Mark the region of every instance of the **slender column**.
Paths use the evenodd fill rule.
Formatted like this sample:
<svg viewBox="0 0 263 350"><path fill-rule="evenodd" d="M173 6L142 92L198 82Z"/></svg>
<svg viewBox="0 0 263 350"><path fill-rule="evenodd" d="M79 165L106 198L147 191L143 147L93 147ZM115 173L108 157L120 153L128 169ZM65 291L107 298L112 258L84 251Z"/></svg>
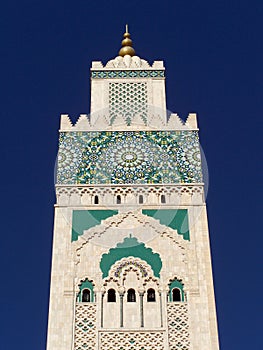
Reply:
<svg viewBox="0 0 263 350"><path fill-rule="evenodd" d="M162 289L162 300L163 318L163 322L164 328L168 329L168 313L167 309L168 303L168 297L169 289L164 287ZM169 349L169 332L165 332L164 340L164 344L166 349Z"/></svg>
<svg viewBox="0 0 263 350"><path fill-rule="evenodd" d="M139 288L138 292L139 290L140 304L140 326L143 327L144 327L144 314L143 301L143 297L145 292L144 288Z"/></svg>
<svg viewBox="0 0 263 350"><path fill-rule="evenodd" d="M124 327L123 316L123 302L125 290L124 287L120 287L118 291L119 291L120 301L120 327L122 328Z"/></svg>
<svg viewBox="0 0 263 350"><path fill-rule="evenodd" d="M162 298L162 294L160 290L159 293L160 307L160 313L161 327L163 327L163 313Z"/></svg>
<svg viewBox="0 0 263 350"><path fill-rule="evenodd" d="M140 315L141 327L144 327L144 315L143 310L144 312L143 307L143 294L141 293L139 294L140 298Z"/></svg>
<svg viewBox="0 0 263 350"><path fill-rule="evenodd" d="M124 294L120 294L120 326L122 329L123 325L123 302Z"/></svg>
<svg viewBox="0 0 263 350"><path fill-rule="evenodd" d="M104 310L103 308L104 300L105 291L104 288L101 292L101 328L103 328L103 318L104 318L103 314Z"/></svg>

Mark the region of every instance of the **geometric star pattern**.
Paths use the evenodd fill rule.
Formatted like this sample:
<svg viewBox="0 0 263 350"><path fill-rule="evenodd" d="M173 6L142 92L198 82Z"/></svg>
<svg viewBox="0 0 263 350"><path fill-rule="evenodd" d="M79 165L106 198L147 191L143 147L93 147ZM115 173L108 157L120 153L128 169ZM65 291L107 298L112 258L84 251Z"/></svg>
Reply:
<svg viewBox="0 0 263 350"><path fill-rule="evenodd" d="M58 157L57 184L123 184L128 183L132 184L169 183L187 183L202 182L202 177L199 141L197 131L185 131L112 131L82 132L61 132Z"/></svg>

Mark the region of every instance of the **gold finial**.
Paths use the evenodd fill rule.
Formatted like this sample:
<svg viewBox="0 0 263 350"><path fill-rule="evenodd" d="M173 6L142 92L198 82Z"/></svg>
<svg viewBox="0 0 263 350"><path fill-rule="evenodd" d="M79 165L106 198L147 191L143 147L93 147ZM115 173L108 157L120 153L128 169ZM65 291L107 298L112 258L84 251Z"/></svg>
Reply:
<svg viewBox="0 0 263 350"><path fill-rule="evenodd" d="M128 31L128 24L126 24L126 31L123 36L125 38L122 41L122 47L119 52L119 56L125 57L123 56L127 55L133 56L135 55L135 51L132 46L132 40L130 39L130 35Z"/></svg>

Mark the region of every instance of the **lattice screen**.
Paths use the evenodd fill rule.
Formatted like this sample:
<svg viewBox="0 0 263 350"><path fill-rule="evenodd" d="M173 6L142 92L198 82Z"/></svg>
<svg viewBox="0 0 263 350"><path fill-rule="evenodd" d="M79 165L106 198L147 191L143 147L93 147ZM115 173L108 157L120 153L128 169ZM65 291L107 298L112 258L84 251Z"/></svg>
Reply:
<svg viewBox="0 0 263 350"><path fill-rule="evenodd" d="M115 350L159 350L164 350L164 339L163 332L159 331L160 332L154 331L156 332L100 332L100 349Z"/></svg>
<svg viewBox="0 0 263 350"><path fill-rule="evenodd" d="M75 331L75 337L74 350L94 350L96 346L96 340L97 336L96 327L96 304L90 303L85 304L77 304L76 307Z"/></svg>
<svg viewBox="0 0 263 350"><path fill-rule="evenodd" d="M169 350L189 350L190 346L189 332L188 311L187 303L170 303L167 305L168 319L168 324L169 346Z"/></svg>
<svg viewBox="0 0 263 350"><path fill-rule="evenodd" d="M134 332L130 331L124 332L102 331L99 334L99 349L110 350L152 350L154 345L154 350L164 350L164 331ZM74 350L95 350L96 348L97 333L96 326L96 305L92 303L80 304L76 305L75 339ZM170 350L189 350L190 346L188 315L187 303L170 303L167 305L168 319L168 325L169 347Z"/></svg>
<svg viewBox="0 0 263 350"><path fill-rule="evenodd" d="M117 83L109 83L109 102L110 114L111 122L113 122L117 115L123 116L126 121L127 125L129 125L133 117L137 114L141 116L146 124L148 106L147 91L147 82L125 83Z"/></svg>

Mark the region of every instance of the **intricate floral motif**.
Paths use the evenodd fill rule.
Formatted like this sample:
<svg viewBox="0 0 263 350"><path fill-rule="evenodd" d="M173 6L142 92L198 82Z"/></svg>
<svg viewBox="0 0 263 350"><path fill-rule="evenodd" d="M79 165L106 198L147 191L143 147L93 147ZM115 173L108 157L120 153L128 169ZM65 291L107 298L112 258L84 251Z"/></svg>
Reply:
<svg viewBox="0 0 263 350"><path fill-rule="evenodd" d="M200 156L198 135L196 131L156 131L124 132L117 131L113 132L68 132L62 133L60 141L58 160L57 182L61 184L100 184L111 183L115 184L132 183L190 183L202 181Z"/></svg>

